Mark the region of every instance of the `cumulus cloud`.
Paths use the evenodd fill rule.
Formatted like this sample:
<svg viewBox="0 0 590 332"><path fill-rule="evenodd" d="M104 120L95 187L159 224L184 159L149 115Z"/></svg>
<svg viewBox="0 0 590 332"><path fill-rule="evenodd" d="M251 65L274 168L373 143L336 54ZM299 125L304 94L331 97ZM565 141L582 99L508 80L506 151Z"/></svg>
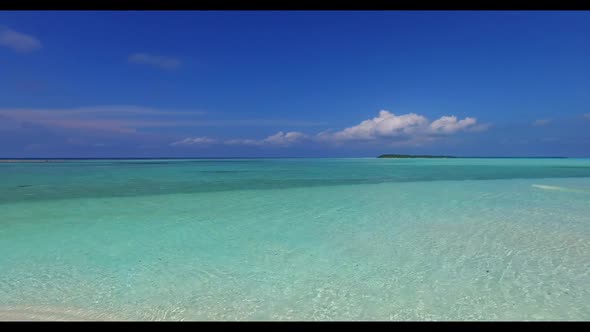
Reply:
<svg viewBox="0 0 590 332"><path fill-rule="evenodd" d="M322 132L317 135L318 140L331 141L363 141L386 140L401 142L405 142L431 141L440 136L449 135L462 131L479 131L484 130L488 127L484 125L477 125L477 119L470 117L460 120L455 116L443 116L436 120L431 122L424 116L413 113L397 115L386 110L381 110L377 117L363 121L359 124L336 132Z"/></svg>
<svg viewBox="0 0 590 332"><path fill-rule="evenodd" d="M0 45L11 49L17 52L24 53L31 52L40 48L41 48L41 43L38 39L33 36L29 35L16 31L10 29L4 26L0 26Z"/></svg>
<svg viewBox="0 0 590 332"><path fill-rule="evenodd" d="M177 68L181 65L181 61L177 58L166 56L153 55L145 53L136 53L129 56L128 59L129 63L150 65L164 69L173 69Z"/></svg>
<svg viewBox="0 0 590 332"><path fill-rule="evenodd" d="M458 120L456 116L442 116L442 117L434 121L430 124L429 129L431 133L450 134L463 130L467 129L472 126L477 122L475 118L468 117L462 120Z"/></svg>
<svg viewBox="0 0 590 332"><path fill-rule="evenodd" d="M174 146L183 146L202 145L206 145L216 143L217 141L218 140L214 139L208 137L205 136L201 137L188 137L182 140L174 142L169 145Z"/></svg>
<svg viewBox="0 0 590 332"><path fill-rule="evenodd" d="M397 115L386 110L381 110L377 117L363 121L357 125L338 131L324 131L314 135L308 135L298 131L285 132L281 131L262 139L239 138L216 141L228 145L257 146L288 146L306 141L310 142L340 144L348 142L378 142L383 144L406 145L420 145L436 141L459 132L478 132L486 130L489 126L488 124L478 124L476 118L468 117L460 120L455 116L443 116L431 122L426 117L413 113ZM191 137L175 143L187 144L191 142Z"/></svg>
<svg viewBox="0 0 590 332"><path fill-rule="evenodd" d="M224 141L224 144L229 145L261 146L288 146L294 144L299 143L308 138L308 136L300 132L284 132L280 131L275 134L269 136L263 139L258 140L254 139L229 139Z"/></svg>
<svg viewBox="0 0 590 332"><path fill-rule="evenodd" d="M270 144L279 145L288 145L299 142L306 138L306 135L300 132L289 132L285 133L281 131L264 139L262 142Z"/></svg>
<svg viewBox="0 0 590 332"><path fill-rule="evenodd" d="M398 116L383 109L377 117L363 121L359 124L334 133L330 135L322 132L319 137L328 138L332 138L336 140L372 140L377 138L409 135L423 128L428 122L425 117L412 113Z"/></svg>
<svg viewBox="0 0 590 332"><path fill-rule="evenodd" d="M239 138L229 139L221 141L207 137L188 137L179 141L171 143L172 146L183 146L218 143L228 145L260 146L289 146L293 144L299 143L308 138L308 136L302 133L296 131L284 132L280 131L275 134L262 139Z"/></svg>
<svg viewBox="0 0 590 332"><path fill-rule="evenodd" d="M543 126L548 124L552 121L549 119L537 119L531 124L534 126Z"/></svg>

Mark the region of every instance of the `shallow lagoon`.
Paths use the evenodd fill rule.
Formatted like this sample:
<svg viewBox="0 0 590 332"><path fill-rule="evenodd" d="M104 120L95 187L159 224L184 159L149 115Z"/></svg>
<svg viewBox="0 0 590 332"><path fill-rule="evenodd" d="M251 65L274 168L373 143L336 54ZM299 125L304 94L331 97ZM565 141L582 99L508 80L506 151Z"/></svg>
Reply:
<svg viewBox="0 0 590 332"><path fill-rule="evenodd" d="M94 160L41 163L0 163L0 320L12 319L217 320L586 320L590 319L590 159L369 159Z"/></svg>

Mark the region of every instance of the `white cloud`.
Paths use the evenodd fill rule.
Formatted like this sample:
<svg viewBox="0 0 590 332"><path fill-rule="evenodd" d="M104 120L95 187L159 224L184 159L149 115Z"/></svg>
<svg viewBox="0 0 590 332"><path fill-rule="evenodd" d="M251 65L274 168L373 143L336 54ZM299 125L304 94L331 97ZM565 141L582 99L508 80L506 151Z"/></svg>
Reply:
<svg viewBox="0 0 590 332"><path fill-rule="evenodd" d="M155 66L164 69L173 69L177 68L181 65L181 61L177 58L165 56L153 55L145 53L136 53L128 56L128 62L136 64L143 64Z"/></svg>
<svg viewBox="0 0 590 332"><path fill-rule="evenodd" d="M537 119L531 124L534 126L543 126L549 124L551 121L551 119Z"/></svg>
<svg viewBox="0 0 590 332"><path fill-rule="evenodd" d="M218 140L214 139L208 137L204 136L202 137L188 137L184 139L170 144L172 146L182 146L201 145L206 145L216 143L217 141Z"/></svg>
<svg viewBox="0 0 590 332"><path fill-rule="evenodd" d="M263 139L248 139L242 138L225 140L221 143L228 145L261 146L288 146L305 141L320 143L342 144L346 142L378 142L382 144L388 144L401 146L406 145L422 145L436 141L444 137L460 132L481 132L488 128L490 124L477 124L476 118L468 117L460 120L455 116L443 116L431 122L426 117L413 113L397 115L385 110L381 110L377 117L363 121L359 124L336 132L324 131L312 136L297 131L287 132L280 131Z"/></svg>
<svg viewBox="0 0 590 332"><path fill-rule="evenodd" d="M363 121L359 124L334 133L326 132L322 132L317 135L317 139L324 141L340 142L345 141L362 141L389 140L395 142L422 142L433 141L437 137L454 134L460 131L481 131L487 129L487 125L476 125L477 119L470 117L460 120L455 116L443 116L435 121L431 122L424 116L413 113L400 115L396 115L386 110L381 110L377 117Z"/></svg>
<svg viewBox="0 0 590 332"><path fill-rule="evenodd" d="M260 146L288 146L293 144L298 143L308 138L308 136L300 132L284 132L280 131L275 134L260 140L250 139L231 139L224 141L224 144L231 145L237 145Z"/></svg>
<svg viewBox="0 0 590 332"><path fill-rule="evenodd" d="M428 120L424 117L413 113L397 116L383 109L376 118L363 121L359 124L355 126L347 128L341 131L331 134L331 138L338 140L372 140L378 138L399 136L412 134L427 124ZM319 137L328 137L324 132Z"/></svg>
<svg viewBox="0 0 590 332"><path fill-rule="evenodd" d="M459 131L464 130L476 124L477 120L474 118L468 117L462 120L457 120L457 116L442 116L442 117L432 122L429 127L430 132L440 134L451 134Z"/></svg>
<svg viewBox="0 0 590 332"><path fill-rule="evenodd" d="M306 135L300 132L289 132L285 133L281 131L264 139L263 142L265 143L277 145L288 145L299 142L306 138Z"/></svg>
<svg viewBox="0 0 590 332"><path fill-rule="evenodd" d="M265 138L257 139L246 138L218 139L207 137L187 137L167 144L174 146L182 146L214 144L253 146L268 146L285 147L305 142L339 144L350 142L370 142L395 145L422 145L434 142L459 132L476 132L486 130L489 124L478 124L476 118L468 117L460 120L455 116L443 116L431 122L424 116L413 113L398 115L382 109L377 117L363 121L357 125L338 131L326 131L311 135L296 131L280 131ZM203 111L171 111L132 106L98 106L90 107L63 109L0 109L0 130L18 130L24 126L36 125L40 128L55 129L72 129L91 133L120 133L138 135L143 128L159 128L213 126L217 125L225 127L234 125L241 126L284 125L293 123L288 120L234 120L230 119L218 120L193 119L195 115L203 115ZM302 122L295 122L302 126L313 124Z"/></svg>
<svg viewBox="0 0 590 332"><path fill-rule="evenodd" d="M11 49L17 52L24 53L30 52L35 50L41 48L41 44L38 39L30 35L15 31L3 26L0 26L0 45Z"/></svg>

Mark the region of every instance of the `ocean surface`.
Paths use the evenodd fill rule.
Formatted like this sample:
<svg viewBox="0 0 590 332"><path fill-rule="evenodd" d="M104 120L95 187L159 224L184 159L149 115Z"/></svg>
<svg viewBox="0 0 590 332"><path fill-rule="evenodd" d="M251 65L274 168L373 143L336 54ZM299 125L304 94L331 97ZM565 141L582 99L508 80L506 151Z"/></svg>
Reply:
<svg viewBox="0 0 590 332"><path fill-rule="evenodd" d="M590 320L590 159L366 159L272 159L76 160L42 163L0 163L0 320L454 320Z"/></svg>

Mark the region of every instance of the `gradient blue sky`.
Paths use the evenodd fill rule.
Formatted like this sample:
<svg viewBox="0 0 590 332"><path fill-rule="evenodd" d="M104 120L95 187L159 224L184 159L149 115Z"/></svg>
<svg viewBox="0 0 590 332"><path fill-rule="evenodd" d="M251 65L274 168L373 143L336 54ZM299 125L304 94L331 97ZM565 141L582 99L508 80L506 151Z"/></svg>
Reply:
<svg viewBox="0 0 590 332"><path fill-rule="evenodd" d="M0 12L0 157L82 157L283 156L367 157L385 153L417 153L494 156L554 155L590 158L590 12L487 12L483 11L343 12L170 12L29 12Z"/></svg>

